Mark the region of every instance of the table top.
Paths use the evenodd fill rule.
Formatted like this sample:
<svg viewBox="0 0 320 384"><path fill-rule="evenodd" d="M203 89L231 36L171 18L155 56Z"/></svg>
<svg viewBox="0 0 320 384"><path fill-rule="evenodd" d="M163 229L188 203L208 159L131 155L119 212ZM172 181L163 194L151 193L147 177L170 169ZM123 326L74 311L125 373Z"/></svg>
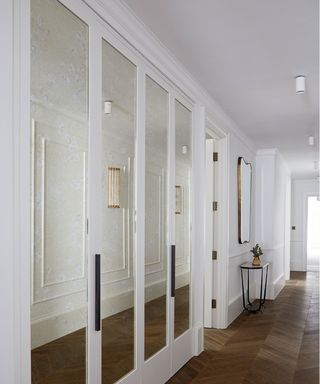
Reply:
<svg viewBox="0 0 320 384"><path fill-rule="evenodd" d="M247 262L245 263L241 265L240 264L240 268L245 269L262 269L268 266L269 266L270 263L268 262L260 262L262 263L258 266L254 265L252 265L252 262Z"/></svg>

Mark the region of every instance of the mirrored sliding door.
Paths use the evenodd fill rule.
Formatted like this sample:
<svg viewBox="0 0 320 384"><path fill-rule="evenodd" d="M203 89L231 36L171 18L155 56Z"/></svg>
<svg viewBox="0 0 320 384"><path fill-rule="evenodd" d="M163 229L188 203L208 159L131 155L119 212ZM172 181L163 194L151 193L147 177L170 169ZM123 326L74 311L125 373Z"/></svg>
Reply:
<svg viewBox="0 0 320 384"><path fill-rule="evenodd" d="M181 96L164 77L145 63L143 58L109 28L82 0L31 0L31 160L32 244L31 279L31 344L32 384L162 384L191 357L191 275L191 216L192 110L176 99ZM174 269L169 262L174 243L176 247Z"/></svg>
<svg viewBox="0 0 320 384"><path fill-rule="evenodd" d="M168 244L167 240L168 232L167 212L168 206L167 198L168 184L168 123L169 119L168 102L168 92L147 76L146 81L146 105L145 168L145 361L167 345L167 262Z"/></svg>
<svg viewBox="0 0 320 384"><path fill-rule="evenodd" d="M73 13L56 0L31 0L31 103L32 133L31 138L32 246L31 327L31 340L32 384L86 383L86 348L87 300L86 203L87 175L88 111L88 26Z"/></svg>
<svg viewBox="0 0 320 384"><path fill-rule="evenodd" d="M175 243L176 247L175 284L174 328L174 338L176 338L190 328L190 287L191 277L190 273L191 259L191 180L192 158L192 113L176 99L175 104Z"/></svg>
<svg viewBox="0 0 320 384"><path fill-rule="evenodd" d="M106 41L102 39L102 172L101 176L102 190L102 204L101 208L102 222L101 265L101 307L102 329L102 384L110 384L116 382L135 368L135 265L134 222L135 208L134 204L135 178L135 156L137 67L121 53Z"/></svg>

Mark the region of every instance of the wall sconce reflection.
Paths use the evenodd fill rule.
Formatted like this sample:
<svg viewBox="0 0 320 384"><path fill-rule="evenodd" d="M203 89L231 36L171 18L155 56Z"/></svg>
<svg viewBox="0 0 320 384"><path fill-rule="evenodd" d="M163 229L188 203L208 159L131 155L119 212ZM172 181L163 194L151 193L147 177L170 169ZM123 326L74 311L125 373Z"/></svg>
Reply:
<svg viewBox="0 0 320 384"><path fill-rule="evenodd" d="M108 208L120 208L120 168L116 167L108 167Z"/></svg>
<svg viewBox="0 0 320 384"><path fill-rule="evenodd" d="M180 185L176 185L175 188L175 214L182 214L182 186Z"/></svg>

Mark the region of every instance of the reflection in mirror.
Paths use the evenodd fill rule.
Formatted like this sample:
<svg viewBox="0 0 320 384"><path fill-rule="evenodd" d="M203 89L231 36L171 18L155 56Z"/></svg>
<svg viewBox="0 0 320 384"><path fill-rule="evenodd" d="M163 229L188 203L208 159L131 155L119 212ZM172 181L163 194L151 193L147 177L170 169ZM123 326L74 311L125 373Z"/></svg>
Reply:
<svg viewBox="0 0 320 384"><path fill-rule="evenodd" d="M134 237L133 233L134 209L135 172L134 168L135 148L136 96L136 81L137 73L136 66L106 41L102 40L102 170L101 179L103 192L101 209L102 217L101 287L102 346L102 384L112 384L134 369L135 365L134 342L135 338L134 275Z"/></svg>
<svg viewBox="0 0 320 384"><path fill-rule="evenodd" d="M191 245L191 235L190 231L191 221L191 204L190 206L191 184L192 150L192 114L189 110L176 100L175 105L175 159L176 163L175 172L175 231L176 257L176 274L175 279L176 283L174 321L174 334L175 339L189 328L190 316L189 310L190 300L190 267Z"/></svg>
<svg viewBox="0 0 320 384"><path fill-rule="evenodd" d="M166 322L167 318L166 313L167 298L166 294L167 286L167 193L168 135L168 93L150 78L146 76L146 136L145 140L146 148L145 191L145 359L149 358L166 345Z"/></svg>
<svg viewBox="0 0 320 384"><path fill-rule="evenodd" d="M86 235L85 231L86 209L86 163L88 124L87 98L88 92L88 26L56 0L31 0L31 80L32 152L32 259L31 314L31 344L32 384L86 383L86 377L87 280Z"/></svg>
<svg viewBox="0 0 320 384"><path fill-rule="evenodd" d="M242 157L239 157L238 162L238 227L239 243L243 244L250 241L250 231L251 209L251 190L252 168L250 163L246 163Z"/></svg>

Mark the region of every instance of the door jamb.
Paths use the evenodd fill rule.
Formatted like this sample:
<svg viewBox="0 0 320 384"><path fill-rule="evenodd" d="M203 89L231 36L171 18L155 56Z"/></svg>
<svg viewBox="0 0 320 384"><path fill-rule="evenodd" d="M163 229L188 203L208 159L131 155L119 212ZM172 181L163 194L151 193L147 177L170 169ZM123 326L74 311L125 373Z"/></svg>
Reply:
<svg viewBox="0 0 320 384"><path fill-rule="evenodd" d="M217 304L216 312L217 310L216 320L212 322L212 328L218 328L223 329L228 326L228 262L229 240L229 139L229 134L220 129L217 125L213 123L211 119L207 117L206 120L206 133L217 140L217 150L219 154L219 159L215 179L217 183L216 197L219 207L217 213L216 223L217 227L216 236L216 245L218 256L218 258L215 262L216 266L217 284L217 290L215 293L215 297Z"/></svg>

